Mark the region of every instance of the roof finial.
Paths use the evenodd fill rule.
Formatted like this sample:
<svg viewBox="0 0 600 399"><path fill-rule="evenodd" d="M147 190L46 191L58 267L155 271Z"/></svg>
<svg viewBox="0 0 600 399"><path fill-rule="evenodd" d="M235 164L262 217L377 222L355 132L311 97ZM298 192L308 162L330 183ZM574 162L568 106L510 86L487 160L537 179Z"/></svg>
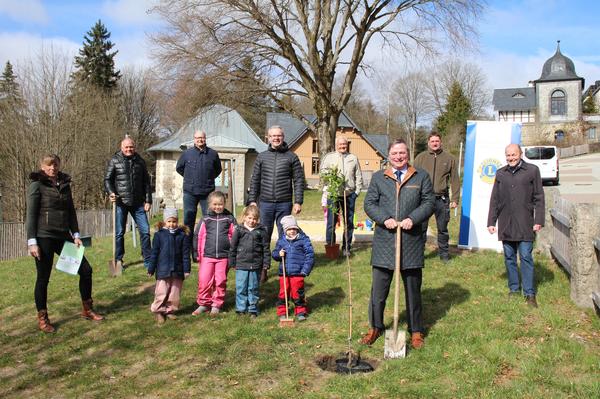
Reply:
<svg viewBox="0 0 600 399"><path fill-rule="evenodd" d="M557 52L560 52L560 40L557 40Z"/></svg>

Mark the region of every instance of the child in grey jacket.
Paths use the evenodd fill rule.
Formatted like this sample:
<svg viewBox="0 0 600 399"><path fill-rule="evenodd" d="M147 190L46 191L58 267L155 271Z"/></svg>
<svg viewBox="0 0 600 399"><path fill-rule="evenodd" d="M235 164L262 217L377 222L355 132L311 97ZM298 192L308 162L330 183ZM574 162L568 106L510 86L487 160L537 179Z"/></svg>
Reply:
<svg viewBox="0 0 600 399"><path fill-rule="evenodd" d="M255 205L250 205L243 210L243 224L236 226L231 239L229 267L236 269L236 313L240 315L248 313L252 319L258 315L259 283L266 281L266 276L270 263L269 244L266 229L259 222L259 208Z"/></svg>

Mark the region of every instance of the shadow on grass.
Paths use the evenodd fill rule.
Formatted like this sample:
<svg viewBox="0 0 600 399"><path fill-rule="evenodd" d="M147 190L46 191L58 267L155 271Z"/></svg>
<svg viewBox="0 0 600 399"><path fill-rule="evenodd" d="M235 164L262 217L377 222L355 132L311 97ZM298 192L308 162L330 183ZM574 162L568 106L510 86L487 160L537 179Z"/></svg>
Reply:
<svg viewBox="0 0 600 399"><path fill-rule="evenodd" d="M548 268L544 262L534 261L534 282L536 286L544 285L544 284L552 282L555 278L554 272ZM507 278L506 268L504 271L501 275L502 278L506 280ZM565 275L568 276L568 275L565 271ZM520 271L520 265L519 267L519 273Z"/></svg>
<svg viewBox="0 0 600 399"><path fill-rule="evenodd" d="M446 283L443 287L437 288L430 288L422 290L423 316L423 321L426 333L440 320L444 317L452 307L467 301L470 296L470 292L458 284L454 283ZM406 310L400 314L400 320L406 320Z"/></svg>

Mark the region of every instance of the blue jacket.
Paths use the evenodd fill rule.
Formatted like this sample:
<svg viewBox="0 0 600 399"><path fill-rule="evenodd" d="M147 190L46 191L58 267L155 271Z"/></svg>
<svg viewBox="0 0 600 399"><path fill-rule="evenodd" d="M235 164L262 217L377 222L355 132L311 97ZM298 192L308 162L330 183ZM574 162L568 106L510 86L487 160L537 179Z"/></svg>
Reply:
<svg viewBox="0 0 600 399"><path fill-rule="evenodd" d="M183 191L195 195L206 195L215 190L215 180L222 171L221 162L218 153L209 147L205 147L202 151L195 146L183 152L176 164L176 171L183 176Z"/></svg>
<svg viewBox="0 0 600 399"><path fill-rule="evenodd" d="M151 274L156 274L156 279L163 279L173 277L184 279L184 273L190 273L191 267L190 257L191 243L191 236L187 227L180 227L173 234L167 229L161 228L154 234L151 254L148 271Z"/></svg>
<svg viewBox="0 0 600 399"><path fill-rule="evenodd" d="M285 259L286 275L291 276L308 276L310 273L314 264L314 251L309 238L301 230L298 235L294 240L290 240L283 236L278 239L275 249L272 252L273 260L280 261L279 270L279 275L283 276L283 271L279 254L280 249L285 250L286 254Z"/></svg>

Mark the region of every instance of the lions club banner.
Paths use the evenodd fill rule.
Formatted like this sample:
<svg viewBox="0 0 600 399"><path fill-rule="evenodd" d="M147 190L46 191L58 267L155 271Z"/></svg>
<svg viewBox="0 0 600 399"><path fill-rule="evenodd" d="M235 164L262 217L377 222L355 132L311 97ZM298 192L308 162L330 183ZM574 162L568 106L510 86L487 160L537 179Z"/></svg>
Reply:
<svg viewBox="0 0 600 399"><path fill-rule="evenodd" d="M505 147L511 143L520 144L521 140L521 124L510 122L482 121L468 121L467 126L462 197L460 229L459 238L459 247L466 248L486 248L500 251L502 247L496 234L490 235L487 229L487 218L490 198L496 172L501 167L506 164L505 157Z"/></svg>

